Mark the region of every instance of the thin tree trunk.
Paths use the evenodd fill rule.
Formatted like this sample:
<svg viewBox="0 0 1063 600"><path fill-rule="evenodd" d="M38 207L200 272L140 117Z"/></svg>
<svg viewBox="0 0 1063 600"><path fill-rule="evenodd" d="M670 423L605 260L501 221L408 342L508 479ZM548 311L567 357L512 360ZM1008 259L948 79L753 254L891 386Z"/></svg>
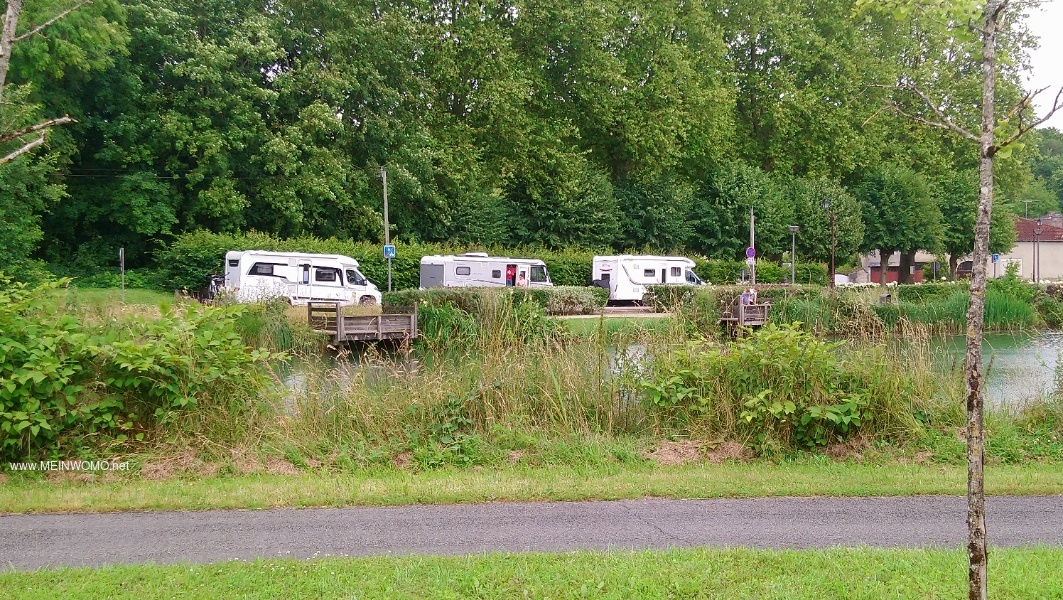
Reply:
<svg viewBox="0 0 1063 600"><path fill-rule="evenodd" d="M893 254L891 251L888 255L886 249L879 249L880 261L880 267L879 282L882 287L886 286L887 282L888 262L889 257Z"/></svg>
<svg viewBox="0 0 1063 600"><path fill-rule="evenodd" d="M965 370L967 405L968 518L969 600L985 600L987 596L987 567L988 561L984 487L984 408L982 350L984 306L987 275L986 271L994 181L993 174L994 135L995 47L999 16L1006 6L1006 0L987 0L982 31L983 39L983 82L979 172L980 176L979 200L975 228L975 238L972 257L972 274L967 322Z"/></svg>
<svg viewBox="0 0 1063 600"><path fill-rule="evenodd" d="M958 258L954 255L950 253L948 262L949 270L949 281L956 281L958 265Z"/></svg>
<svg viewBox="0 0 1063 600"><path fill-rule="evenodd" d="M911 261L912 255L902 250L899 254L898 269L898 284L908 284L912 283L911 271L912 259Z"/></svg>
<svg viewBox="0 0 1063 600"><path fill-rule="evenodd" d="M2 30L0 30L0 101L2 101L2 93L6 81L6 77L9 67L12 49L15 41L18 18L23 4L23 0L8 0L7 3Z"/></svg>

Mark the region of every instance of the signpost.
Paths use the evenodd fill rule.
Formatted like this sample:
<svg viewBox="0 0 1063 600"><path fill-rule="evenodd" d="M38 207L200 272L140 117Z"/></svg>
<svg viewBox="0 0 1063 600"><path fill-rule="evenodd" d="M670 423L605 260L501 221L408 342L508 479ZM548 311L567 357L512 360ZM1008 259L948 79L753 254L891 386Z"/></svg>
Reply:
<svg viewBox="0 0 1063 600"><path fill-rule="evenodd" d="M125 302L125 296L124 292L125 284L124 247L120 247L118 255L120 264L121 280L121 302L124 306Z"/></svg>
<svg viewBox="0 0 1063 600"><path fill-rule="evenodd" d="M384 231L384 256L386 257L388 266L388 291L392 292L392 260L395 254L395 246L390 244L390 230L388 214L387 177L386 166L381 166L380 170L382 179L383 189L383 209ZM391 254L389 257L388 250L389 246L391 250Z"/></svg>
<svg viewBox="0 0 1063 600"><path fill-rule="evenodd" d="M755 274L755 249L752 245L746 249L746 263L750 268L750 275L751 283L755 285L756 281Z"/></svg>
<svg viewBox="0 0 1063 600"><path fill-rule="evenodd" d="M993 277L997 279L997 264L999 261L999 253L992 253L993 273Z"/></svg>

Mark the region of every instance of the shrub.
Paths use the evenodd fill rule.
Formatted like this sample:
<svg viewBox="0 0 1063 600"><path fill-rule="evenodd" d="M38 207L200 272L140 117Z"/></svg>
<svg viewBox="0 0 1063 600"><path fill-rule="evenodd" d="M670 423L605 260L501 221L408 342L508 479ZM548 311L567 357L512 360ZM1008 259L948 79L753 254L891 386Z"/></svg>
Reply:
<svg viewBox="0 0 1063 600"><path fill-rule="evenodd" d="M919 389L902 371L890 372L881 357L843 351L841 342L825 342L791 325L777 326L771 323L750 336L724 346L699 342L653 359L652 374L640 384L643 397L656 412L663 427L699 429L703 435L747 437L759 452L767 453L794 448L814 448L845 439L862 430L883 431L898 418L912 421L911 415L892 414L907 402L930 401L933 389ZM890 388L881 384L888 379Z"/></svg>
<svg viewBox="0 0 1063 600"><path fill-rule="evenodd" d="M5 459L29 456L36 449L49 447L62 432L82 419L92 421L98 417L107 420L113 406L79 403L79 397L86 382L84 345L86 338L72 317L56 313L48 298L63 282L46 283L32 288L24 284L13 284L0 273L0 397L0 455Z"/></svg>
<svg viewBox="0 0 1063 600"><path fill-rule="evenodd" d="M133 318L92 328L79 323L73 315L56 309L56 291L65 281L50 283L31 288L23 284L12 284L0 276L0 453L4 458L27 457L36 452L55 453L63 434L113 433L119 436L173 418L177 412L206 400L229 396L235 389L257 391L268 382L259 365L280 355L246 348L236 330L235 323L246 307L203 307L197 304L165 309L158 319Z"/></svg>

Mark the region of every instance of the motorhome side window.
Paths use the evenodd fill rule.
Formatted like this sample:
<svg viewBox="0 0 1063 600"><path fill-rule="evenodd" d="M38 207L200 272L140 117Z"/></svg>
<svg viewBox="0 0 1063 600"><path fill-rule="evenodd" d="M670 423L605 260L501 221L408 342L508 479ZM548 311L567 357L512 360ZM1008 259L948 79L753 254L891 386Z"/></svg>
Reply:
<svg viewBox="0 0 1063 600"><path fill-rule="evenodd" d="M338 270L331 268L322 268L318 267L314 269L315 273L314 280L321 282L336 282L338 279Z"/></svg>
<svg viewBox="0 0 1063 600"><path fill-rule="evenodd" d="M687 283L695 285L699 285L702 283L700 279L692 270L688 269L686 272L686 279Z"/></svg>
<svg viewBox="0 0 1063 600"><path fill-rule="evenodd" d="M644 272L644 277L649 278L655 278L656 276L656 270L654 269L645 269Z"/></svg>
<svg viewBox="0 0 1063 600"><path fill-rule="evenodd" d="M673 277L679 277L682 275L682 271L681 267L671 267L670 270L670 275Z"/></svg>
<svg viewBox="0 0 1063 600"><path fill-rule="evenodd" d="M544 283L548 281L547 273L545 266L536 266L534 265L530 267L530 282Z"/></svg>
<svg viewBox="0 0 1063 600"><path fill-rule="evenodd" d="M501 270L495 269L497 270L492 270L492 278L496 279L500 279L501 277Z"/></svg>
<svg viewBox="0 0 1063 600"><path fill-rule="evenodd" d="M461 275L466 276L471 274L471 268L467 266L458 266L455 270L455 275Z"/></svg>
<svg viewBox="0 0 1063 600"><path fill-rule="evenodd" d="M268 263L255 263L251 268L248 274L251 275L274 276L274 264Z"/></svg>
<svg viewBox="0 0 1063 600"><path fill-rule="evenodd" d="M362 274L356 270L352 269L347 269L346 273L349 286L350 285L363 286L367 284L366 280Z"/></svg>

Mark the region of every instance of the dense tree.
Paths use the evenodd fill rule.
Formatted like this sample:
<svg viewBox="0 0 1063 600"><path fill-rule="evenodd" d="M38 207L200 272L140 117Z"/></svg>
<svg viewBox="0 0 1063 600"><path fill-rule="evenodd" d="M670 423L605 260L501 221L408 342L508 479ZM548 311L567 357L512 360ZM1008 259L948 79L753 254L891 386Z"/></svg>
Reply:
<svg viewBox="0 0 1063 600"><path fill-rule="evenodd" d="M955 280L958 263L961 258L968 256L973 248L978 199L978 175L975 170L953 173L933 187L933 195L942 214L942 250L949 255L949 274L951 280ZM1014 247L1016 239L1016 232L1014 226L1014 216L1006 203L999 203L1001 209L993 212L990 227L989 252L1006 253Z"/></svg>
<svg viewBox="0 0 1063 600"><path fill-rule="evenodd" d="M888 166L869 173L855 191L857 198L862 202L862 214L865 231L861 250L867 252L878 250L882 267L880 271L880 284L886 285L886 261L895 252L906 254L921 250L935 251L940 247L942 231L941 211L933 201L927 184L923 177L908 168Z"/></svg>
<svg viewBox="0 0 1063 600"><path fill-rule="evenodd" d="M861 204L839 184L823 179L808 180L801 178L793 178L786 182L788 200L794 211L794 224L800 227L796 240L798 259L828 262L831 257L832 236L829 211L834 213L834 253L840 263L857 254L864 239L864 227L861 211ZM823 207L824 200L828 201L828 208Z"/></svg>

